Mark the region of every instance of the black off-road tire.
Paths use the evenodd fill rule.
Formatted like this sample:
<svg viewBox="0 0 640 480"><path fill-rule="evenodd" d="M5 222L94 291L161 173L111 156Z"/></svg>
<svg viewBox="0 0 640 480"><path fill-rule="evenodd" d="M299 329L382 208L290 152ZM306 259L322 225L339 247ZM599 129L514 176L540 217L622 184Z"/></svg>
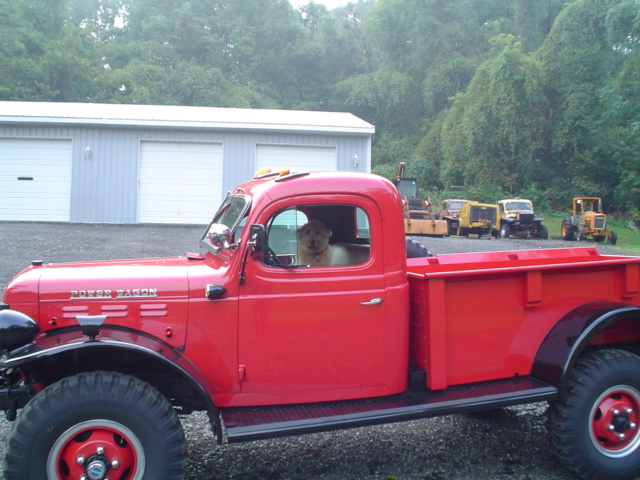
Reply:
<svg viewBox="0 0 640 480"><path fill-rule="evenodd" d="M561 227L561 235L563 240L568 241L574 241L576 238L576 229L572 222L570 217L564 217Z"/></svg>
<svg viewBox="0 0 640 480"><path fill-rule="evenodd" d="M608 235L608 241L611 245L615 245L617 242L618 236L616 231L610 231Z"/></svg>
<svg viewBox="0 0 640 480"><path fill-rule="evenodd" d="M100 371L80 374L62 380L49 386L32 399L22 411L13 428L5 457L4 472L6 480L35 480L79 478L83 475L77 469L89 468L107 471L102 475L107 478L132 478L144 480L177 480L183 478L186 448L184 433L178 417L168 401L156 390L146 383L134 377L117 373ZM96 438L104 451L102 455L97 450Z"/></svg>
<svg viewBox="0 0 640 480"><path fill-rule="evenodd" d="M540 225L538 230L539 238L543 240L547 240L549 237L548 228L544 225Z"/></svg>
<svg viewBox="0 0 640 480"><path fill-rule="evenodd" d="M553 403L550 408L549 425L551 436L557 455L564 465L586 480L630 480L640 473L640 357L625 351L611 349L588 354L577 363L561 393L560 399Z"/></svg>
<svg viewBox="0 0 640 480"><path fill-rule="evenodd" d="M499 234L501 238L506 238L506 239L510 238L511 231L510 225L507 223L503 223L502 225L501 223Z"/></svg>
<svg viewBox="0 0 640 480"><path fill-rule="evenodd" d="M406 237L406 252L407 258L430 257L434 255L428 250L428 248L412 239Z"/></svg>

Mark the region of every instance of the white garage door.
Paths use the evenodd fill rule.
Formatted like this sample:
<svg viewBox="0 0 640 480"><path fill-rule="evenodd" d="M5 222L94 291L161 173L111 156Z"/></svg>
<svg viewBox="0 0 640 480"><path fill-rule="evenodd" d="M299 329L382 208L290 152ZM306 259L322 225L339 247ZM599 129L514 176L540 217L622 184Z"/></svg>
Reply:
<svg viewBox="0 0 640 480"><path fill-rule="evenodd" d="M70 140L37 139L21 139L1 138L0 143L0 220L29 221L70 221L71 166L72 162L72 144Z"/></svg>
<svg viewBox="0 0 640 480"><path fill-rule="evenodd" d="M337 168L337 156L335 147L297 146L273 145L258 145L256 153L256 171L263 168L270 167L273 171L277 171L283 168L290 168L291 170L312 172L325 171L335 171Z"/></svg>
<svg viewBox="0 0 640 480"><path fill-rule="evenodd" d="M141 142L138 213L138 222L146 223L206 224L211 220L222 199L222 143L158 142Z"/></svg>

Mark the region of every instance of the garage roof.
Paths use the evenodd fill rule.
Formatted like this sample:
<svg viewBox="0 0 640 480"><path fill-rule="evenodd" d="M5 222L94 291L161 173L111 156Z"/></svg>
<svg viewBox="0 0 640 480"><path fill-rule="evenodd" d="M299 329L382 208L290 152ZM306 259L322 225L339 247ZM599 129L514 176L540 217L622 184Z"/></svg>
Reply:
<svg viewBox="0 0 640 480"><path fill-rule="evenodd" d="M201 128L236 130L323 132L373 135L375 127L350 113L335 112L278 110L180 106L114 104L44 102L20 102L0 101L0 123L96 125L162 127Z"/></svg>

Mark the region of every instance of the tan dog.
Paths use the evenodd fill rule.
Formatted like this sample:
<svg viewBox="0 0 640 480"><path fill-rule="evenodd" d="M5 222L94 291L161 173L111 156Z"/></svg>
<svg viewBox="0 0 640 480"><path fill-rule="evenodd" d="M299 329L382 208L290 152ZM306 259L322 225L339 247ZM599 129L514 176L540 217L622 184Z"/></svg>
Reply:
<svg viewBox="0 0 640 480"><path fill-rule="evenodd" d="M321 222L317 220L312 220L296 231L298 241L297 254L297 262L299 265L320 266L340 266L355 265L363 263L369 258L369 247L367 246L344 244L328 244L333 232Z"/></svg>
<svg viewBox="0 0 640 480"><path fill-rule="evenodd" d="M321 222L317 220L312 220L298 229L296 233L298 242L297 253L297 262L299 265L322 266L328 266L332 265L332 248L329 242L333 232Z"/></svg>

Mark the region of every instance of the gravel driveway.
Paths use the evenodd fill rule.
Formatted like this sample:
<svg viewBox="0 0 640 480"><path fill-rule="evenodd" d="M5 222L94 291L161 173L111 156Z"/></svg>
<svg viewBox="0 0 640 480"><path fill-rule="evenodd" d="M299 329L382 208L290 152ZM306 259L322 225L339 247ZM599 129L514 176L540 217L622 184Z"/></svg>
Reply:
<svg viewBox="0 0 640 480"><path fill-rule="evenodd" d="M398 424L240 444L217 446L203 414L194 414L182 418L188 442L187 480L284 480L288 479L363 480L576 480L574 476L563 470L555 460L545 429L546 403L537 403L483 414L449 416ZM34 260L58 262L166 256L199 251L198 240L205 226L98 225L0 222L0 295L12 277ZM436 254L479 251L512 250L582 246L558 241L413 237ZM0 455L2 455L11 424L2 419L0 423ZM602 252L621 254L620 250L598 245Z"/></svg>

